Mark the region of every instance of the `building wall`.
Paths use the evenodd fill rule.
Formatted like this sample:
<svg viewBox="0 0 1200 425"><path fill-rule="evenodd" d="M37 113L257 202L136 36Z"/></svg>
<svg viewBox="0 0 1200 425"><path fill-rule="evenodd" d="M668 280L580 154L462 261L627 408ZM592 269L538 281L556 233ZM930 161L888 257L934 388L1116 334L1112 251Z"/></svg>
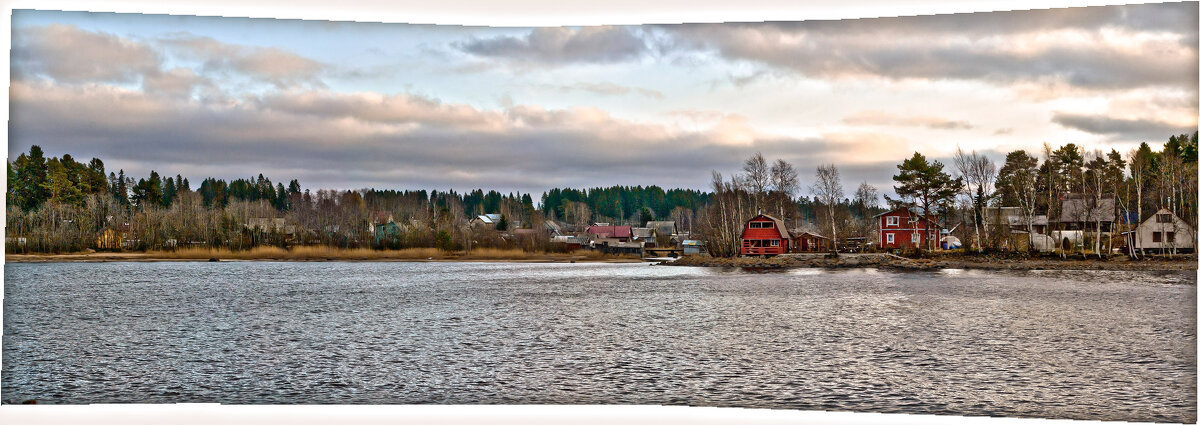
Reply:
<svg viewBox="0 0 1200 425"><path fill-rule="evenodd" d="M781 237L780 230L774 226L774 221L763 218L758 218L751 220L744 224L740 250L742 255L774 255L788 252L789 241ZM749 241L758 240L764 241L762 245L769 245L769 241L774 240L780 241L778 246L748 247ZM759 228L750 228L750 223L758 223L760 222L772 223L772 228L765 229Z"/></svg>
<svg viewBox="0 0 1200 425"><path fill-rule="evenodd" d="M925 245L928 238L937 238L936 229L928 229L928 219L919 219L915 221L909 220L913 215L907 208L886 213L878 217L879 246L883 249L910 249ZM896 224L888 225L888 217L896 217ZM915 244L912 239L913 234L918 234L918 240ZM893 242L889 243L887 238L889 234L894 236Z"/></svg>
<svg viewBox="0 0 1200 425"><path fill-rule="evenodd" d="M1137 248L1148 249L1194 249L1194 237L1191 228L1178 217L1171 215L1173 221L1169 223L1158 223L1156 216L1152 216L1137 227L1135 243ZM1154 242L1153 237L1154 232L1162 232L1161 242ZM1174 242L1168 242L1166 232L1174 232Z"/></svg>

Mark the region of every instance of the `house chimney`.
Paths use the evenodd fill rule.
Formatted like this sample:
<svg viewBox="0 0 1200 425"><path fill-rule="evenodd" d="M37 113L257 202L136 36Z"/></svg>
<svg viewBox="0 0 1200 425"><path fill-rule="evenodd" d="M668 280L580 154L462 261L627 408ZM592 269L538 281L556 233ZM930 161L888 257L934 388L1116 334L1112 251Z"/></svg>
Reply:
<svg viewBox="0 0 1200 425"><path fill-rule="evenodd" d="M758 209L758 215L762 215L762 209L760 209L762 208Z"/></svg>

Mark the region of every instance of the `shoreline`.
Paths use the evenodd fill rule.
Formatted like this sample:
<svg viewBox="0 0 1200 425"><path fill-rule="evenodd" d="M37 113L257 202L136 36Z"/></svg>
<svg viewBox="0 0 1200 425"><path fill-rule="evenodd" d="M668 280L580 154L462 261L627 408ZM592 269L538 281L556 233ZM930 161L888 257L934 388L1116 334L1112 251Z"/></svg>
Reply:
<svg viewBox="0 0 1200 425"><path fill-rule="evenodd" d="M367 262L500 262L523 263L642 263L643 259L627 256L598 255L594 253L527 253L517 250L500 250L484 249L468 253L439 251L434 249L377 250L361 249L307 249L303 248L288 250L276 248L258 248L245 251L213 250L193 250L132 252L96 252L5 254L4 261L14 263L85 262L185 262L242 261L315 262L350 261Z"/></svg>
<svg viewBox="0 0 1200 425"><path fill-rule="evenodd" d="M1107 259L1091 259L1044 257L1018 258L997 258L974 256L945 256L912 259L884 254L843 254L837 258L827 258L823 255L789 255L770 258L741 257L723 258L690 255L669 262L634 257L587 254L525 253L518 251L484 251L475 255L468 253L401 250L331 250L315 252L272 250L238 252L222 251L83 252L55 254L5 254L5 262L18 263L81 262L200 262L223 261L325 262L342 261L365 262L495 262L528 263L654 263L658 265L722 268L788 269L801 268L873 268L899 270L973 269L978 270L1119 270L1142 271L1180 271L1197 270L1197 261L1194 255L1136 260L1121 256Z"/></svg>
<svg viewBox="0 0 1200 425"><path fill-rule="evenodd" d="M1171 259L1163 258L1133 260L1123 256L1106 259L1090 259L1045 257L1007 258L997 258L981 256L939 256L913 259L885 254L843 254L836 258L827 258L823 255L813 255L803 256L795 255L779 256L767 259L747 257L720 258L692 256L661 264L675 266L756 268L769 269L811 268L874 268L900 270L930 270L953 269L997 270L1081 270L1180 271L1197 270L1197 261L1195 255L1181 255Z"/></svg>

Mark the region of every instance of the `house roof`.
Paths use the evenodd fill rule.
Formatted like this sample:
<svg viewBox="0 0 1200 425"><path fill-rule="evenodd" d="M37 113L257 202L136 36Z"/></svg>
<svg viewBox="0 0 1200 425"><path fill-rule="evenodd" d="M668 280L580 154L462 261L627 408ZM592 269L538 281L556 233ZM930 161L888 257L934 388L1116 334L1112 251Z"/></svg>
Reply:
<svg viewBox="0 0 1200 425"><path fill-rule="evenodd" d="M476 217L476 219L486 224L494 224L501 220L501 214L484 214Z"/></svg>
<svg viewBox="0 0 1200 425"><path fill-rule="evenodd" d="M1103 198L1098 202L1093 198L1089 199L1081 197L1073 197L1063 200L1061 213L1058 222L1110 222L1114 221L1116 212L1116 204L1114 198Z"/></svg>
<svg viewBox="0 0 1200 425"><path fill-rule="evenodd" d="M632 233L631 226L605 226L593 225L586 229L585 233L604 237L619 238L625 238L632 237Z"/></svg>
<svg viewBox="0 0 1200 425"><path fill-rule="evenodd" d="M873 218L875 218L896 212L904 211L908 211L912 215L922 218L927 218L918 212L917 208L905 206L888 211L878 214L874 215Z"/></svg>
<svg viewBox="0 0 1200 425"><path fill-rule="evenodd" d="M775 228L779 231L781 238L786 239L790 239L791 237L789 232L781 219L765 214L759 214L747 221L752 221L761 218L765 218L770 220L774 222ZM745 230L743 229L742 235L739 237L744 236Z"/></svg>
<svg viewBox="0 0 1200 425"><path fill-rule="evenodd" d="M1191 226L1180 218L1175 214L1169 210L1164 208L1157 211L1152 215L1148 218L1139 224L1138 228L1145 226L1152 225L1155 220L1156 220L1158 215L1163 214L1170 214L1174 226L1184 225L1187 229L1191 229Z"/></svg>
<svg viewBox="0 0 1200 425"><path fill-rule="evenodd" d="M648 221L645 227L659 229L669 228L673 234L676 230L676 221Z"/></svg>
<svg viewBox="0 0 1200 425"><path fill-rule="evenodd" d="M830 239L826 237L813 232L805 231L797 234L793 237L800 237L809 236L818 238L823 239Z"/></svg>
<svg viewBox="0 0 1200 425"><path fill-rule="evenodd" d="M654 236L655 229L650 227L641 227L637 228L631 228L633 237L638 238L650 238Z"/></svg>

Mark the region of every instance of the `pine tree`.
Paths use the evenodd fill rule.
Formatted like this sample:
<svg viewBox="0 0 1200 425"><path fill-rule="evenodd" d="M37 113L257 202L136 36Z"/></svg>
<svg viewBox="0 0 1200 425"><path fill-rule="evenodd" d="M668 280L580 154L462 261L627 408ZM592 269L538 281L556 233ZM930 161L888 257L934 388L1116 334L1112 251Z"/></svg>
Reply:
<svg viewBox="0 0 1200 425"><path fill-rule="evenodd" d="M918 206L922 209L921 214L931 219L945 211L960 190L963 184L961 179L955 179L943 171L944 165L935 160L931 162L918 152L914 152L913 157L905 160L898 167L900 173L892 178L900 185L894 187L897 194L907 199L915 200ZM932 238L926 238L926 242L932 247Z"/></svg>

